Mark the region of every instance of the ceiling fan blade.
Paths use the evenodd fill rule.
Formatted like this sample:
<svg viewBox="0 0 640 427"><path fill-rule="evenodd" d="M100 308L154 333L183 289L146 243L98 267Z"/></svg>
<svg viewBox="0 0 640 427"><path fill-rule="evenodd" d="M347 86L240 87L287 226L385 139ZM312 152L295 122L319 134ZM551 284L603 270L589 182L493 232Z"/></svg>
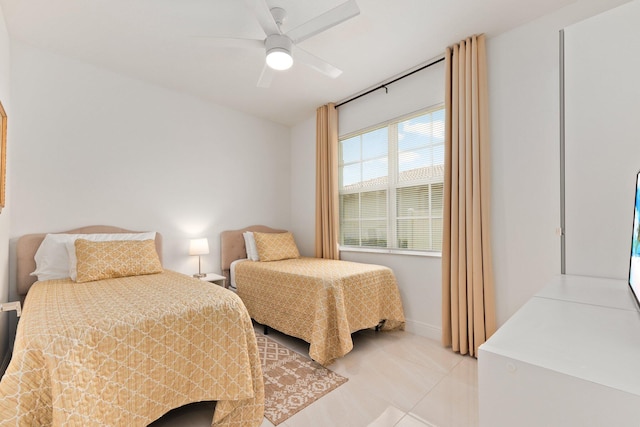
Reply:
<svg viewBox="0 0 640 427"><path fill-rule="evenodd" d="M275 73L273 69L271 68L265 63L260 76L257 83L257 87L266 88L270 87L272 81Z"/></svg>
<svg viewBox="0 0 640 427"><path fill-rule="evenodd" d="M274 34L280 34L280 31L275 21L265 0L245 0L245 2L249 8L255 15L260 25L267 36Z"/></svg>
<svg viewBox="0 0 640 427"><path fill-rule="evenodd" d="M294 43L298 43L326 30L359 14L360 10L355 0L349 0L344 3L305 23L285 33Z"/></svg>
<svg viewBox="0 0 640 427"><path fill-rule="evenodd" d="M255 39L233 38L218 37L198 36L193 36L193 38L197 39L208 45L216 47L243 48L259 48L264 49L264 41Z"/></svg>
<svg viewBox="0 0 640 427"><path fill-rule="evenodd" d="M303 63L311 68L316 70L329 77L333 78L337 78L341 73L342 75L342 70L339 69L319 58L302 49L295 45L294 61L299 61Z"/></svg>

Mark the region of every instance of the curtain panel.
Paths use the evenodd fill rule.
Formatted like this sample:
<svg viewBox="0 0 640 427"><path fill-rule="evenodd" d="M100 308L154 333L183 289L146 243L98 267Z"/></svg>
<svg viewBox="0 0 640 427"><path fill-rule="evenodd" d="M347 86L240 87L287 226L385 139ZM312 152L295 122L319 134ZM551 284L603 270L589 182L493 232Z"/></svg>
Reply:
<svg viewBox="0 0 640 427"><path fill-rule="evenodd" d="M339 227L338 171L338 116L335 104L331 103L317 108L316 137L316 205L315 254L316 258L339 259L338 231Z"/></svg>
<svg viewBox="0 0 640 427"><path fill-rule="evenodd" d="M486 55L484 35L471 37L445 50L445 107L446 111L445 130L445 187L442 265L442 306L443 344L460 353L477 357L478 347L488 339L496 330L494 284L490 232L490 159Z"/></svg>

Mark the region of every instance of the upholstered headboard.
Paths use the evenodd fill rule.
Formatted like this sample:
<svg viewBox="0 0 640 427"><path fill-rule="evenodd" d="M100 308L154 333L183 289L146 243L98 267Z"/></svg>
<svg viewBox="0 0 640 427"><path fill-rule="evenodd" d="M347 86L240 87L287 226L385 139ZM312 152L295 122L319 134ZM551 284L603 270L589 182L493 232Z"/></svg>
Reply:
<svg viewBox="0 0 640 427"><path fill-rule="evenodd" d="M16 245L16 263L17 291L20 296L26 295L30 287L38 279L34 276L29 276L36 268L34 256L47 233L25 235L19 238ZM88 226L55 234L84 234L107 233L136 233L136 231L110 226ZM155 244L158 255L162 261L162 236L156 232Z"/></svg>
<svg viewBox="0 0 640 427"><path fill-rule="evenodd" d="M227 283L230 283L230 265L235 260L247 258L245 243L244 238L242 234L247 231L267 233L282 233L288 231L286 230L274 229L267 226L259 225L255 225L237 230L231 230L223 231L220 236L221 242L221 267L223 275L227 278Z"/></svg>

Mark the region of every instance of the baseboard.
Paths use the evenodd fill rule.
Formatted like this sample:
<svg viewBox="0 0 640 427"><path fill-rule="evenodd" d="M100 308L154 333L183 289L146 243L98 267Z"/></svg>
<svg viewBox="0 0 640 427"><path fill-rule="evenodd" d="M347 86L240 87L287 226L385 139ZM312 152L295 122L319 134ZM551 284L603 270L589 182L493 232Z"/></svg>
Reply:
<svg viewBox="0 0 640 427"><path fill-rule="evenodd" d="M406 330L414 334L435 340L441 341L442 336L442 332L441 328L422 322L410 320L406 319Z"/></svg>

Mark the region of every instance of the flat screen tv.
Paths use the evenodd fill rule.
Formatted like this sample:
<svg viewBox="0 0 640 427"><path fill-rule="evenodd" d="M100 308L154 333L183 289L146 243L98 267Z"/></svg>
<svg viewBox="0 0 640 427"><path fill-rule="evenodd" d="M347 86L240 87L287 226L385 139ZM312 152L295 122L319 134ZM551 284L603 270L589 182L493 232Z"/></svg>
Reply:
<svg viewBox="0 0 640 427"><path fill-rule="evenodd" d="M636 175L635 195L633 221L632 237L631 244L630 257L629 276L628 283L638 305L640 308L640 170Z"/></svg>

